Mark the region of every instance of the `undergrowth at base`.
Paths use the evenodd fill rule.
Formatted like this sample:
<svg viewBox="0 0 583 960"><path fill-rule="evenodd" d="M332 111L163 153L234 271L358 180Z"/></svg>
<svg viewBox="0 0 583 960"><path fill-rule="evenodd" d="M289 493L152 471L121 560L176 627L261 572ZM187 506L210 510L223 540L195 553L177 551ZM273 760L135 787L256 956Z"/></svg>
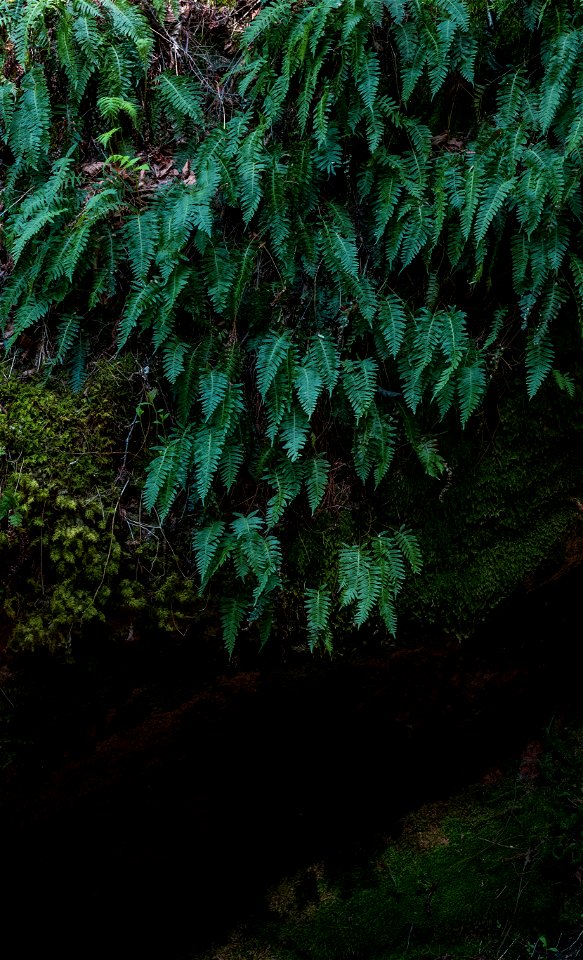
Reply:
<svg viewBox="0 0 583 960"><path fill-rule="evenodd" d="M350 956L362 960L503 960L551 960L552 956L575 960L583 954L583 896L581 892L583 865L583 728L581 721L565 729L549 728L543 744L531 744L518 768L495 776L495 782L474 787L454 799L422 808L405 820L402 835L368 863L349 873L332 875L324 862L283 881L267 896L268 920L252 934L252 921L203 960L344 960Z"/></svg>

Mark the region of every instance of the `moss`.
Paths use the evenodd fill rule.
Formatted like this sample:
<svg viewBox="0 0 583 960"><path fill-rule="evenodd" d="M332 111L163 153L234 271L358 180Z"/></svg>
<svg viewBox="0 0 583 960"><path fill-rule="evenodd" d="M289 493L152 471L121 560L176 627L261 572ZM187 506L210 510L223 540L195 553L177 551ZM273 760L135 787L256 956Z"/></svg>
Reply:
<svg viewBox="0 0 583 960"><path fill-rule="evenodd" d="M82 394L75 394L61 380L22 379L0 366L0 563L6 572L0 590L0 609L14 647L29 649L41 646L70 656L75 641L107 620L110 631L116 621L127 635L127 622L176 631L195 616L198 603L191 581L180 572L174 548L155 526L145 525L140 511L140 488L149 439L147 421L133 414L144 399L145 385L131 358L95 363Z"/></svg>
<svg viewBox="0 0 583 960"><path fill-rule="evenodd" d="M406 820L401 838L380 852L371 863L343 875L332 877L321 863L294 878L284 880L267 898L271 919L246 937L237 932L228 946L213 955L235 960L263 956L266 947L280 960L340 960L351 956L363 960L401 960L405 957L478 957L488 960L503 955L512 960L529 956L529 944L540 936L555 940L576 928L583 909L583 898L575 874L583 852L583 814L577 801L583 774L582 728L579 724L575 729L551 738L537 778L517 779L513 770L497 786L477 786L453 800L424 807Z"/></svg>
<svg viewBox="0 0 583 960"><path fill-rule="evenodd" d="M402 609L423 624L435 624L465 637L505 598L546 566L554 573L561 565L566 540L578 517L577 500L581 495L581 426L583 422L582 398L571 401L550 381L535 400L529 403L520 387L497 399L462 439L452 428L442 447L449 471L445 481L430 481L409 475L404 478L397 506L419 531L425 563L422 576L408 580L403 594Z"/></svg>

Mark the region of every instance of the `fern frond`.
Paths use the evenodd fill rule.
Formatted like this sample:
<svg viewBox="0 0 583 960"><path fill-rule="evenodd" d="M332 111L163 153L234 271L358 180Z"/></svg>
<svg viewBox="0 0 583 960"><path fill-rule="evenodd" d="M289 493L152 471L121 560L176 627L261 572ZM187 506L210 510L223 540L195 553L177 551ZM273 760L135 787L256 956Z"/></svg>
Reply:
<svg viewBox="0 0 583 960"><path fill-rule="evenodd" d="M309 430L309 420L303 409L292 403L291 409L283 415L279 428L279 434L281 438L282 444L290 460L294 462L299 459L299 454L306 442Z"/></svg>
<svg viewBox="0 0 583 960"><path fill-rule="evenodd" d="M287 460L280 460L264 474L264 478L275 491L274 495L268 500L265 517L267 528L272 527L278 523L287 507L298 495L300 491L302 478L301 471L298 465Z"/></svg>
<svg viewBox="0 0 583 960"><path fill-rule="evenodd" d="M157 80L157 88L159 97L164 107L178 120L186 118L197 126L204 126L204 121L200 88L192 77L182 76L167 71L161 73Z"/></svg>
<svg viewBox="0 0 583 960"><path fill-rule="evenodd" d="M218 369L212 369L201 377L199 381L199 395L202 407L205 422L208 422L219 406L224 400L229 388L229 378L226 373Z"/></svg>
<svg viewBox="0 0 583 960"><path fill-rule="evenodd" d="M237 479L241 468L245 460L245 448L243 444L235 440L231 440L226 443L221 456L221 460L219 466L219 474L222 482L229 493Z"/></svg>
<svg viewBox="0 0 583 960"><path fill-rule="evenodd" d="M482 243L485 237L487 231L516 183L516 177L512 177L500 183L495 183L486 189L483 201L479 206L476 216L474 230L475 239L477 244Z"/></svg>
<svg viewBox="0 0 583 960"><path fill-rule="evenodd" d="M390 294L380 300L379 307L379 326L384 340L392 357L396 358L400 350L406 330L406 318L405 305L402 299L395 294Z"/></svg>
<svg viewBox="0 0 583 960"><path fill-rule="evenodd" d="M197 493L202 503L206 500L211 484L218 469L225 440L225 430L223 426L211 425L203 425L196 430L194 439L193 452L195 482Z"/></svg>
<svg viewBox="0 0 583 960"><path fill-rule="evenodd" d="M376 392L378 367L377 362L370 357L363 360L344 360L343 367L342 384L355 415L357 423L366 412L373 401Z"/></svg>
<svg viewBox="0 0 583 960"><path fill-rule="evenodd" d="M394 532L394 539L400 550L407 561L413 573L416 574L422 570L423 562L421 552L417 536L408 528L403 526Z"/></svg>
<svg viewBox="0 0 583 960"><path fill-rule="evenodd" d="M313 515L320 505L324 496L327 486L330 469L330 465L327 459L322 454L308 458L304 463L304 475L309 505Z"/></svg>
<svg viewBox="0 0 583 960"><path fill-rule="evenodd" d="M249 608L249 601L239 595L232 597L223 597L220 601L220 610L224 644L228 654L232 656L238 634L245 616Z"/></svg>
<svg viewBox="0 0 583 960"><path fill-rule="evenodd" d="M216 571L215 561L227 526L223 520L215 520L210 524L195 531L193 538L193 544L195 560L201 583L201 590L205 590L210 578L209 574Z"/></svg>
<svg viewBox="0 0 583 960"><path fill-rule="evenodd" d="M249 133L240 146L237 159L238 180L239 192L244 223L247 225L257 211L263 193L262 184L262 179L269 162L264 143L265 131L263 126L259 125L256 129Z"/></svg>
<svg viewBox="0 0 583 960"><path fill-rule="evenodd" d="M48 153L51 113L49 94L43 67L37 64L26 72L21 82L20 90L9 131L9 142L14 154L22 159L23 163L36 169Z"/></svg>
<svg viewBox="0 0 583 960"><path fill-rule="evenodd" d="M148 464L143 492L144 506L150 512L157 508L161 521L165 519L180 489L184 488L191 464L192 446L192 435L189 429L175 433L168 442L152 448L158 455Z"/></svg>
<svg viewBox="0 0 583 960"><path fill-rule="evenodd" d="M164 345L162 349L164 375L171 384L175 384L178 378L183 371L185 366L185 358L189 350L189 345L175 337L171 337Z"/></svg>
<svg viewBox="0 0 583 960"><path fill-rule="evenodd" d="M340 374L340 358L336 346L329 336L322 334L317 334L312 338L308 354L308 360L319 373L330 397L338 381Z"/></svg>
<svg viewBox="0 0 583 960"><path fill-rule="evenodd" d="M57 329L57 339L56 352L54 360L55 363L63 363L67 356L71 351L76 340L79 339L81 327L81 318L77 315L71 315L64 318L59 325Z"/></svg>
<svg viewBox="0 0 583 960"><path fill-rule="evenodd" d="M576 385L571 376L554 368L552 372L556 385L563 391L567 393L570 399L574 399L576 392Z"/></svg>
<svg viewBox="0 0 583 960"><path fill-rule="evenodd" d="M300 404L308 417L311 417L316 407L320 395L324 385L323 380L317 369L313 366L309 364L297 366L297 368L294 384Z"/></svg>
<svg viewBox="0 0 583 960"><path fill-rule="evenodd" d="M526 380L529 399L532 399L551 370L554 358L554 348L546 327L532 333L528 338L526 350Z"/></svg>
<svg viewBox="0 0 583 960"><path fill-rule="evenodd" d="M457 372L457 387L462 428L465 427L470 417L476 409L485 392L486 386L486 377L483 359L479 358L470 364L462 366Z"/></svg>
<svg viewBox="0 0 583 960"><path fill-rule="evenodd" d="M159 237L159 223L156 209L150 209L145 212L129 218L126 223L124 230L124 235L127 246L128 255L134 276L137 282L144 280L155 254Z"/></svg>
<svg viewBox="0 0 583 960"><path fill-rule="evenodd" d="M262 337L258 350L256 363L257 375L257 386L263 400L265 400L268 391L279 369L287 357L291 347L291 336L289 330L285 330L281 333L271 332Z"/></svg>
<svg viewBox="0 0 583 960"><path fill-rule="evenodd" d="M325 638L329 641L326 646L330 644L330 631L329 626L332 604L330 590L326 583L316 588L307 588L304 593L304 603L306 612L308 628L308 641L309 649L313 651L317 643Z"/></svg>

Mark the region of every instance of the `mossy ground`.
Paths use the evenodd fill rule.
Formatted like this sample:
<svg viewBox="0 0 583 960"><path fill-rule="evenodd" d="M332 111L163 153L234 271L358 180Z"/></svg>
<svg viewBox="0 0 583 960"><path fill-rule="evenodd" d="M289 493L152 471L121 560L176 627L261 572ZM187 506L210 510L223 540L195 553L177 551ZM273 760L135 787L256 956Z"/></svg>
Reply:
<svg viewBox="0 0 583 960"><path fill-rule="evenodd" d="M332 872L325 864L317 864L280 883L267 897L267 918L260 927L239 929L227 944L207 955L207 960L344 960L351 957L361 960L428 960L462 958L466 960L515 960L535 956L541 959L556 955L555 945L566 948L583 928L583 897L580 889L583 852L583 728L580 721L568 729L547 731L544 753L539 757L539 745L531 746L524 761L494 783L482 783L451 800L424 807L406 819L401 837L379 852L370 862L347 873Z"/></svg>

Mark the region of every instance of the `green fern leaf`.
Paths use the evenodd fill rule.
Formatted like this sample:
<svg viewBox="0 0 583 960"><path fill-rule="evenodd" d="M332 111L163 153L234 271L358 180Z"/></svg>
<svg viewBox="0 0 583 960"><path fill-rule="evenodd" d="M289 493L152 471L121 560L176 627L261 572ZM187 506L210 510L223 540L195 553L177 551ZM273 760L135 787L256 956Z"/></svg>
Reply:
<svg viewBox="0 0 583 960"><path fill-rule="evenodd" d="M576 386L571 376L556 369L553 369L552 374L557 386L563 391L567 393L570 399L574 399L576 392Z"/></svg>
<svg viewBox="0 0 583 960"><path fill-rule="evenodd" d="M217 369L212 369L201 377L199 381L199 394L205 422L208 422L219 406L224 400L229 388L229 379L226 373Z"/></svg>
<svg viewBox="0 0 583 960"><path fill-rule="evenodd" d="M483 360L477 359L471 364L460 368L457 377L457 385L462 428L466 425L469 418L477 407L485 391L486 385L486 378Z"/></svg>
<svg viewBox="0 0 583 960"><path fill-rule="evenodd" d="M324 584L317 588L307 588L304 593L304 601L308 626L308 643L310 651L313 651L317 643L326 637L328 640L327 647L330 642L330 634L329 625L332 603L329 587Z"/></svg>
<svg viewBox="0 0 583 960"><path fill-rule="evenodd" d="M294 383L300 404L308 417L311 417L316 407L321 392L323 388L323 379L315 367L307 363L306 365L298 366L297 369Z"/></svg>
<svg viewBox="0 0 583 960"><path fill-rule="evenodd" d="M290 460L294 462L299 459L299 454L306 442L309 430L309 420L304 411L294 403L291 408L282 418L279 430L279 434L281 438L282 444Z"/></svg>
<svg viewBox="0 0 583 960"><path fill-rule="evenodd" d="M159 237L159 223L157 213L153 208L144 213L129 218L124 229L124 235L127 246L128 255L135 280L139 282L145 279L156 250Z"/></svg>
<svg viewBox="0 0 583 960"><path fill-rule="evenodd" d="M175 337L173 337L164 344L162 353L163 357L163 368L165 377L171 384L175 384L177 379L183 371L185 366L185 358L189 350L188 344Z"/></svg>
<svg viewBox="0 0 583 960"><path fill-rule="evenodd" d="M291 334L286 330L281 333L270 332L261 339L258 350L256 366L257 370L257 386L263 400L265 400L268 391L279 369L286 359L291 348Z"/></svg>
<svg viewBox="0 0 583 960"><path fill-rule="evenodd" d="M476 217L474 231L476 243L481 244L485 237L486 233L500 209L516 183L516 177L512 177L500 183L494 184L486 190L483 201L480 205Z"/></svg>
<svg viewBox="0 0 583 960"><path fill-rule="evenodd" d="M381 76L380 66L377 54L370 50L368 53L363 54L362 58L358 64L355 75L357 87L366 109L372 114L374 113L374 107Z"/></svg>
<svg viewBox="0 0 583 960"><path fill-rule="evenodd" d="M554 349L547 330L543 328L530 335L527 342L526 355L526 377L528 396L532 399L551 370L554 358Z"/></svg>
<svg viewBox="0 0 583 960"><path fill-rule="evenodd" d="M210 578L209 574L216 572L215 562L225 530L225 521L217 520L197 530L193 537L193 544L195 560L201 583L201 590L205 590Z"/></svg>
<svg viewBox="0 0 583 960"><path fill-rule="evenodd" d="M312 338L308 354L308 359L320 375L326 388L331 395L338 381L340 374L340 360L336 346L329 336L322 334L318 334Z"/></svg>
<svg viewBox="0 0 583 960"><path fill-rule="evenodd" d="M403 526L394 533L394 539L414 574L420 573L423 565L422 557L417 537L412 531Z"/></svg>
<svg viewBox="0 0 583 960"><path fill-rule="evenodd" d="M266 516L266 523L268 528L272 527L279 522L284 513L286 508L299 494L301 487L302 474L298 465L287 460L282 460L277 463L265 473L264 478L275 491L274 495L267 501Z"/></svg>
<svg viewBox="0 0 583 960"><path fill-rule="evenodd" d="M35 65L26 72L21 82L21 92L16 104L9 132L9 142L14 154L22 159L26 165L37 169L40 163L48 154L51 114L49 95L43 68L39 65Z"/></svg>
<svg viewBox="0 0 583 960"><path fill-rule="evenodd" d="M218 469L225 440L225 430L223 426L205 425L196 429L193 452L196 490L202 503L206 500L213 479Z"/></svg>
<svg viewBox="0 0 583 960"><path fill-rule="evenodd" d="M167 71L160 74L157 82L159 95L164 105L177 117L185 117L192 121L196 126L204 126L204 118L202 113L200 88L192 77L174 74Z"/></svg>
<svg viewBox="0 0 583 960"><path fill-rule="evenodd" d="M390 294L381 299L379 306L379 322L382 335L392 357L396 358L401 347L406 329L406 320L405 305L401 298L394 294Z"/></svg>
<svg viewBox="0 0 583 960"><path fill-rule="evenodd" d="M373 401L377 387L377 379L378 365L371 357L364 360L344 360L342 383L348 399L358 422L368 409Z"/></svg>
<svg viewBox="0 0 583 960"><path fill-rule="evenodd" d="M309 505L313 515L320 505L323 499L327 486L330 469L330 465L327 459L322 455L317 455L306 460L304 464L304 475Z"/></svg>
<svg viewBox="0 0 583 960"><path fill-rule="evenodd" d="M245 460L245 449L242 443L234 441L229 441L225 446L223 450L219 467L220 479L229 493L236 481L240 470Z"/></svg>
<svg viewBox="0 0 583 960"><path fill-rule="evenodd" d="M71 315L64 318L59 325L57 329L57 346L54 363L62 363L71 351L75 342L79 339L81 328L80 317L77 315Z"/></svg>
<svg viewBox="0 0 583 960"><path fill-rule="evenodd" d="M238 596L234 597L223 597L220 602L220 609L224 643L229 656L232 656L237 638L244 618L249 608L249 602L241 597Z"/></svg>
<svg viewBox="0 0 583 960"><path fill-rule="evenodd" d="M262 180L263 174L268 165L269 159L264 146L265 129L260 124L256 129L247 135L240 147L237 159L237 165L239 180L239 193L244 223L248 224L256 212L262 196Z"/></svg>
<svg viewBox="0 0 583 960"><path fill-rule="evenodd" d="M146 510L150 513L156 506L162 522L165 518L180 488L184 487L191 460L192 438L188 430L173 436L167 443L153 448L158 454L148 465L146 479L143 491L143 497Z"/></svg>

